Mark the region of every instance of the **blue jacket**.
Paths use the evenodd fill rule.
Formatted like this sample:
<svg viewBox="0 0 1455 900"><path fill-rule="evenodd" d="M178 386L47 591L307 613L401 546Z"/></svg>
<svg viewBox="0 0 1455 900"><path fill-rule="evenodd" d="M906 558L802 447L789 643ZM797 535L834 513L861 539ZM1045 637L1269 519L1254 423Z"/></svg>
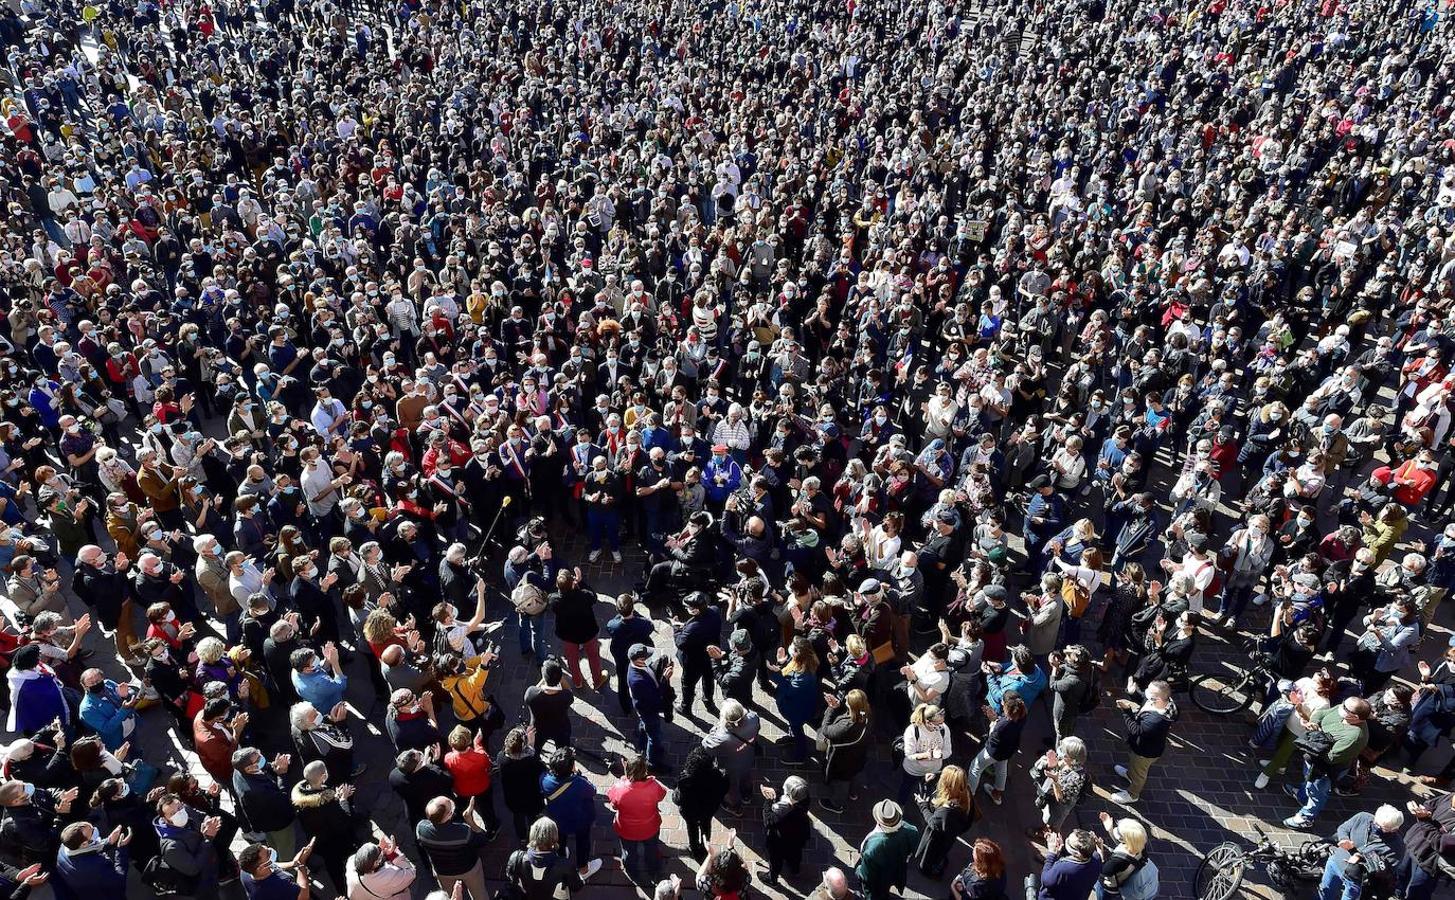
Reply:
<svg viewBox="0 0 1455 900"><path fill-rule="evenodd" d="M1074 858L1056 853L1046 855L1041 877L1041 884L1037 894L1037 900L1083 900L1090 895L1100 878L1102 867L1102 860L1099 854L1094 853L1088 861L1078 862Z"/></svg>
<svg viewBox="0 0 1455 900"><path fill-rule="evenodd" d="M573 835L590 829L596 819L596 791L593 785L580 774L571 776L569 786L552 800L551 798L563 782L549 771L541 776L540 786L542 795L546 800L545 814L555 822L563 835Z"/></svg>
<svg viewBox="0 0 1455 900"><path fill-rule="evenodd" d="M606 624L605 629L609 637L609 651L618 668L625 668L629 663L627 656L632 646L637 643L650 643L653 627L651 620L638 614L626 619L617 614Z"/></svg>
<svg viewBox="0 0 1455 900"><path fill-rule="evenodd" d="M79 900L99 897L125 898L129 862L127 847L108 847L103 845L101 849L90 852L70 851L63 847L59 850L51 883L59 900Z"/></svg>
<svg viewBox="0 0 1455 900"><path fill-rule="evenodd" d="M118 693L116 682L108 679L104 683L104 689L97 693L86 692L80 704L80 718L99 735L108 750L114 751L125 742L125 722L135 717L135 709L124 706Z"/></svg>
<svg viewBox="0 0 1455 900"><path fill-rule="evenodd" d="M708 499L715 504L721 504L741 485L743 474L741 467L731 456L725 455L720 459L715 455L708 460L703 470L702 481ZM724 476L722 483L718 483L718 475Z"/></svg>
<svg viewBox="0 0 1455 900"><path fill-rule="evenodd" d="M70 708L65 700L60 682L48 672L37 669L19 670L12 668L7 674L11 689L12 707L7 730L27 735L35 733L59 718L69 728L71 721Z"/></svg>
<svg viewBox="0 0 1455 900"><path fill-rule="evenodd" d="M628 689L634 709L641 715L661 715L666 705L661 686L650 669L631 666L627 671L627 679Z"/></svg>
<svg viewBox="0 0 1455 900"><path fill-rule="evenodd" d="M321 713L326 715L328 711L344 699L347 689L347 675L332 676L326 673L320 664L312 673L306 674L295 671L292 675L292 680L295 690L300 698L310 703Z"/></svg>
<svg viewBox="0 0 1455 900"><path fill-rule="evenodd" d="M988 703L998 714L1002 713L1002 698L1007 691L1014 690L1029 707L1049 683L1045 672L1036 666L1030 674L1015 672L1004 672L990 676L988 680Z"/></svg>
<svg viewBox="0 0 1455 900"><path fill-rule="evenodd" d="M815 673L797 672L786 676L780 673L772 673L772 679L777 686L775 695L780 713L790 721L807 722L813 718L822 699L822 688Z"/></svg>

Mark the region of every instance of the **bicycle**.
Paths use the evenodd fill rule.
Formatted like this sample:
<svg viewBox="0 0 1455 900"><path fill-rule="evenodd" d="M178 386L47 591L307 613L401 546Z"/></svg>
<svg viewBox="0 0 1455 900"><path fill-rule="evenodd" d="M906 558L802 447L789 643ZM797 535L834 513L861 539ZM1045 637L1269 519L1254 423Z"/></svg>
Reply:
<svg viewBox="0 0 1455 900"><path fill-rule="evenodd" d="M1250 642L1248 649L1252 666L1233 677L1221 672L1204 673L1193 678L1189 686L1189 694L1195 705L1207 712L1217 715L1235 715L1262 703L1267 694L1268 688L1276 679L1271 667L1272 658L1257 648L1256 643Z"/></svg>
<svg viewBox="0 0 1455 900"><path fill-rule="evenodd" d="M1319 839L1310 839L1293 849L1286 849L1274 841L1258 826L1254 825L1260 841L1251 849L1232 841L1222 843L1210 850L1196 869L1192 895L1199 900L1229 900L1237 895L1251 864L1263 864L1270 884L1286 898L1295 897L1304 883L1319 881L1333 845Z"/></svg>

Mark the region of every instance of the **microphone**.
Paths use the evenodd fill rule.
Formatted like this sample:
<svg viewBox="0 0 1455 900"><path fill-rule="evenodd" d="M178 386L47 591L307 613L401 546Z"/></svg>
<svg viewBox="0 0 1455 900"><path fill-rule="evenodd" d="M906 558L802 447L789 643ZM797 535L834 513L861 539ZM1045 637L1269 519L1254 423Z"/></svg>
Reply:
<svg viewBox="0 0 1455 900"><path fill-rule="evenodd" d="M502 498L501 504L502 508L510 507L513 501L513 496L507 495Z"/></svg>

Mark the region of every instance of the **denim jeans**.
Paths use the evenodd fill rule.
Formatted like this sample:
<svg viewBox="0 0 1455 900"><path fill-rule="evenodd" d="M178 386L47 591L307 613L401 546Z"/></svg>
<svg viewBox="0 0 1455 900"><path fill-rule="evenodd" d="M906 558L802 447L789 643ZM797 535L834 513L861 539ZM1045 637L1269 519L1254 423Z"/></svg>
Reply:
<svg viewBox="0 0 1455 900"><path fill-rule="evenodd" d="M993 759L989 754L988 750L982 749L973 761L968 778L972 792L980 786L982 778L988 773L990 777L990 786L999 791L1005 791L1008 773L1008 761L1001 761Z"/></svg>
<svg viewBox="0 0 1455 900"><path fill-rule="evenodd" d="M1327 862L1317 892L1317 900L1358 900L1362 892L1362 888L1359 882L1346 880L1341 871L1345 862L1332 855Z"/></svg>
<svg viewBox="0 0 1455 900"><path fill-rule="evenodd" d="M620 516L615 510L605 509L592 505L587 507L587 529L590 540L590 551L602 550L604 544L612 552L618 551L620 544Z"/></svg>
<svg viewBox="0 0 1455 900"><path fill-rule="evenodd" d="M1436 887L1440 885L1441 877L1437 875L1431 875L1414 863L1412 857L1406 855L1400 863L1397 871L1396 882L1400 889L1399 896L1403 896L1406 900L1433 900Z"/></svg>
<svg viewBox="0 0 1455 900"><path fill-rule="evenodd" d="M544 613L533 616L527 616L517 612L516 617L519 629L518 634L521 653L534 652L537 659L543 659L547 654L547 650L545 633L546 625Z"/></svg>
<svg viewBox="0 0 1455 900"><path fill-rule="evenodd" d="M644 753L650 765L663 765L665 754L662 732L662 721L660 716L656 714L639 714L635 745Z"/></svg>
<svg viewBox="0 0 1455 900"><path fill-rule="evenodd" d="M1304 784L1298 789L1298 799L1302 805L1296 814L1300 818L1306 821L1312 821L1318 816L1329 799L1332 789L1332 782L1330 776L1316 773L1310 763L1304 762Z"/></svg>
<svg viewBox="0 0 1455 900"><path fill-rule="evenodd" d="M622 864L629 878L638 885L653 888L661 877L663 867L661 856L660 840L654 837L645 840L635 841L622 839Z"/></svg>

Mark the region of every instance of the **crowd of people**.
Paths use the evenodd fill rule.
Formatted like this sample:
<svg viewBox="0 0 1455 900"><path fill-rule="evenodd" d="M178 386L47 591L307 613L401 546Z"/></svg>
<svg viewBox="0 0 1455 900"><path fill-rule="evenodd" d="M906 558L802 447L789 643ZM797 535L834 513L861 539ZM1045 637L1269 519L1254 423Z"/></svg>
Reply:
<svg viewBox="0 0 1455 900"><path fill-rule="evenodd" d="M1249 790L1288 789L1284 827L1331 841L1318 897L1431 899L1455 872L1455 644L1436 617L1455 580L1455 370L1455 43L1444 0L1082 0L1066 4L924 0L448 3L441 0L26 0L0 5L0 539L7 744L0 767L0 880L7 895L124 896L130 878L158 897L401 900L432 890L470 899L561 900L601 882L597 816L610 815L622 869L653 900L783 888L829 900L903 893L912 867L953 900L1017 897L1028 874L1039 900L1192 896L1188 884L1162 889L1144 797L1170 789L1158 767L1180 723L1177 696L1210 652L1247 642L1261 672L1246 755ZM874 816L845 867L803 871L816 819L842 823L852 802ZM1408 798L1336 821L1327 804L1393 779ZM611 757L581 739L582 703L604 715L636 750ZM389 784L407 821L381 828L355 795L363 777ZM1124 729L1114 773L1087 762L1097 708ZM682 817L692 880L668 871L663 814ZM496 695L502 661L531 669L524 697ZM138 749L161 731L188 751L180 767ZM361 743L388 739L393 770L366 775ZM1095 783L1123 810L1081 827ZM1022 840L995 826L1008 802L1036 824ZM604 792L577 756L610 763ZM502 872L481 864L493 847L511 849ZM768 785L765 762L797 771Z"/></svg>

